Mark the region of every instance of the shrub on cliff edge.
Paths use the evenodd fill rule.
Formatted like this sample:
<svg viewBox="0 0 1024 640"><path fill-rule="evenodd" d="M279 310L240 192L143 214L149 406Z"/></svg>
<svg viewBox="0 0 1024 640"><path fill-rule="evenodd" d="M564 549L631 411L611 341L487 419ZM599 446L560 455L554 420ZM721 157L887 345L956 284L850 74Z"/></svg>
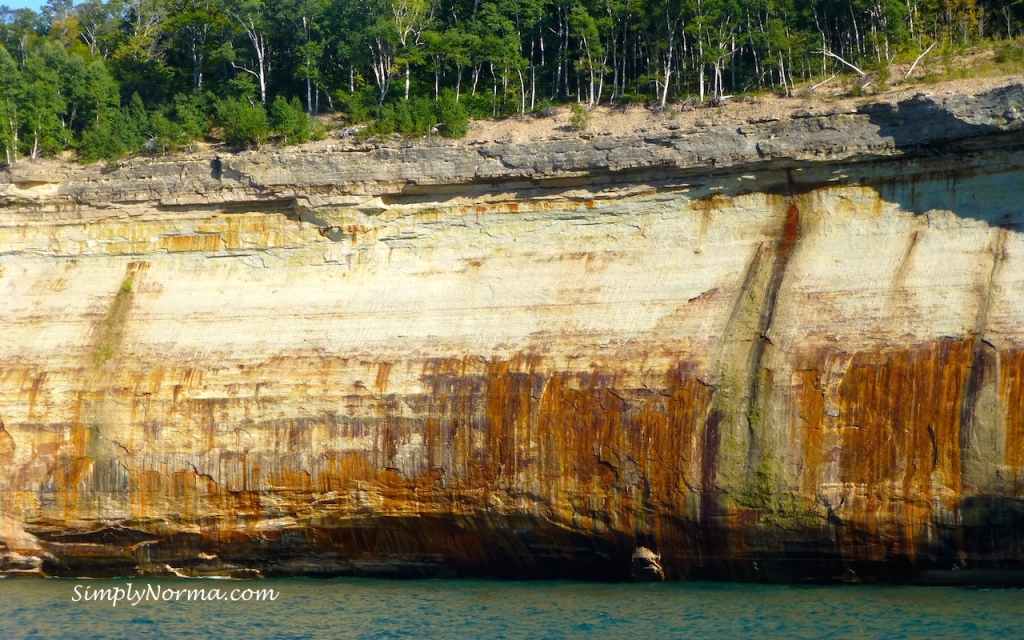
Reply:
<svg viewBox="0 0 1024 640"><path fill-rule="evenodd" d="M290 101L280 95L273 100L270 115L270 123L272 128L281 138L282 144L300 144L310 139L312 130L312 120L306 112L298 98L293 97Z"/></svg>
<svg viewBox="0 0 1024 640"><path fill-rule="evenodd" d="M585 131L589 127L590 117L590 112L586 107L578 103L571 104L570 128L574 131L580 132Z"/></svg>
<svg viewBox="0 0 1024 640"><path fill-rule="evenodd" d="M469 116L468 112L464 105L457 101L453 90L447 89L441 93L437 105L437 112L441 135L451 138L461 138L465 136L468 130Z"/></svg>
<svg viewBox="0 0 1024 640"><path fill-rule="evenodd" d="M238 147L258 147L266 140L270 130L267 114L262 104L245 98L227 98L217 102L216 107L217 122L223 127L225 142Z"/></svg>

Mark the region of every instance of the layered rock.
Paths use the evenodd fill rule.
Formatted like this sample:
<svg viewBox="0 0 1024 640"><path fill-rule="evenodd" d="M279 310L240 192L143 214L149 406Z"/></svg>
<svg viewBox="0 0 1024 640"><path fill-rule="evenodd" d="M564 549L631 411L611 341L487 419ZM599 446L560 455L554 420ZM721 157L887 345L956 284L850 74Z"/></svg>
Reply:
<svg viewBox="0 0 1024 640"><path fill-rule="evenodd" d="M0 421L0 533L5 569L67 575L162 574L477 575L627 579L647 557L668 579L835 580L918 578L934 570L1018 570L1024 557L1024 234L1023 87L1013 85L979 96L949 96L803 113L788 119L621 138L606 136L529 145L420 142L132 161L120 167L47 170L19 164L0 183Z"/></svg>

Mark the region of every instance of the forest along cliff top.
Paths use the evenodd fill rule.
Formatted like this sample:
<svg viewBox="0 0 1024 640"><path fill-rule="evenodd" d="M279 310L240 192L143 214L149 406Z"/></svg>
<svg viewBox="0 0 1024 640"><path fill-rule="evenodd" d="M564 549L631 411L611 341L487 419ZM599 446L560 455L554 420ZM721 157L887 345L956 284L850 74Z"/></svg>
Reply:
<svg viewBox="0 0 1024 640"><path fill-rule="evenodd" d="M85 166L66 161L23 159L0 174L0 205L16 209L74 205L131 208L156 204L167 207L261 202L279 207L291 200L297 208L356 204L349 197L422 195L416 187L475 184L481 189L449 195L475 198L513 186L523 196L522 187L550 178L573 178L559 187L588 187L590 191L622 186L738 171L780 169L842 161L851 162L920 153L970 150L993 136L1015 145L1024 122L1024 76L964 79L928 85L903 86L865 98L822 97L809 93L793 98L750 98L707 109L675 104L658 113L640 105L596 108L586 131L572 131L567 108L548 116L474 121L465 140L392 138L361 142L351 135L285 148L272 147L240 152L203 145L192 153L134 158L111 165L101 163ZM757 189L777 188L762 182Z"/></svg>
<svg viewBox="0 0 1024 640"><path fill-rule="evenodd" d="M999 88L1024 82L1024 74L1008 76L958 79L929 84L917 83L897 85L882 93L857 97L843 97L826 85L815 91L803 88L791 97L783 97L773 94L726 101L722 106L701 108L690 103L668 105L664 111L652 110L638 104L596 107L593 111L586 131L578 134L570 130L571 111L567 108L560 109L553 117L504 118L497 120L476 120L471 124L465 142L472 144L499 141L513 143L525 143L585 136L603 136L626 137L639 134L655 134L709 126L732 125L741 126L748 123L790 119L810 111L817 114L832 112L853 112L866 105L883 103L894 105L923 93L939 99L960 95L975 96Z"/></svg>

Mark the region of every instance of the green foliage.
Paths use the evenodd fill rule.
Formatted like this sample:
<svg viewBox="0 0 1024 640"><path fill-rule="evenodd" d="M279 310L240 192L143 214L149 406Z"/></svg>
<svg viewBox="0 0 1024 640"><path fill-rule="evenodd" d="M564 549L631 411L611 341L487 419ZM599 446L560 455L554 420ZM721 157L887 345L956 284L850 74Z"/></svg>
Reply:
<svg viewBox="0 0 1024 640"><path fill-rule="evenodd" d="M179 94L174 97L172 108L174 120L179 124L185 141L190 142L200 139L208 132L208 116L206 111L197 99L193 96Z"/></svg>
<svg viewBox="0 0 1024 640"><path fill-rule="evenodd" d="M1010 41L997 48L995 62L1001 64L1017 64L1024 63L1024 41Z"/></svg>
<svg viewBox="0 0 1024 640"><path fill-rule="evenodd" d="M347 113L349 122L355 124L365 123L373 119L377 109L377 98L376 91L371 87L364 87L353 94L343 93L339 93L338 97L342 107Z"/></svg>
<svg viewBox="0 0 1024 640"><path fill-rule="evenodd" d="M93 126L83 133L78 148L80 160L88 164L101 160L113 161L121 158L127 153L127 149L123 141L116 131L106 122L100 122Z"/></svg>
<svg viewBox="0 0 1024 640"><path fill-rule="evenodd" d="M465 108L470 116L476 118L481 118L492 117L494 102L490 94L478 93L475 95L466 95L461 97L460 102Z"/></svg>
<svg viewBox="0 0 1024 640"><path fill-rule="evenodd" d="M554 106L552 102L549 98L545 97L536 103L532 113L540 117L545 117L551 115L553 112Z"/></svg>
<svg viewBox="0 0 1024 640"><path fill-rule="evenodd" d="M575 103L571 105L570 128L574 131L581 132L586 131L589 125L591 115L589 110L583 105Z"/></svg>
<svg viewBox="0 0 1024 640"><path fill-rule="evenodd" d="M396 128L402 135L409 136L429 135L434 129L437 121L434 111L434 102L427 97L418 97L410 100L404 100L398 103L395 110Z"/></svg>
<svg viewBox="0 0 1024 640"><path fill-rule="evenodd" d="M392 134L396 131L397 125L396 111L394 105L385 105L381 110L378 118L367 129L368 133L386 137Z"/></svg>
<svg viewBox="0 0 1024 640"><path fill-rule="evenodd" d="M382 106L378 119L360 133L362 139L375 135L385 137L397 132L408 137L439 134L452 138L460 138L465 136L468 129L469 116L463 104L456 100L454 92L450 90L444 90L436 101L423 97Z"/></svg>
<svg viewBox="0 0 1024 640"><path fill-rule="evenodd" d="M298 99L293 97L290 101L279 95L273 102L270 115L270 127L281 137L283 144L298 144L309 141L313 127L311 119L304 109Z"/></svg>
<svg viewBox="0 0 1024 640"><path fill-rule="evenodd" d="M161 110L153 113L150 117L152 150L160 153L173 152L202 138L208 132L207 117L197 99L193 96L179 94L174 97L173 103Z"/></svg>
<svg viewBox="0 0 1024 640"><path fill-rule="evenodd" d="M9 164L15 162L19 153L17 146L19 127L19 105L23 104L26 87L14 61L4 46L0 45L0 84L4 89L0 94L0 161Z"/></svg>
<svg viewBox="0 0 1024 640"><path fill-rule="evenodd" d="M120 95L119 88L106 66L99 60L86 61L80 54L63 52L51 58L60 77L61 91L67 98L67 108L64 120L67 127L74 134L79 134L86 128L120 108Z"/></svg>
<svg viewBox="0 0 1024 640"><path fill-rule="evenodd" d="M876 90L884 90L888 88L891 80L891 73L890 66L887 61L881 60L870 66L871 71L873 72L874 78L873 80Z"/></svg>
<svg viewBox="0 0 1024 640"><path fill-rule="evenodd" d="M268 138L270 127L266 111L260 103L242 98L227 98L217 102L216 107L217 122L223 129L225 143L241 148L258 147Z"/></svg>
<svg viewBox="0 0 1024 640"><path fill-rule="evenodd" d="M150 121L145 107L139 94L135 92L132 96L127 108L119 111L112 119L116 131L126 147L132 151L140 149L147 139L150 131Z"/></svg>
<svg viewBox="0 0 1024 640"><path fill-rule="evenodd" d="M96 351L95 358L96 366L103 366L114 354L115 350L112 344L100 344Z"/></svg>
<svg viewBox="0 0 1024 640"><path fill-rule="evenodd" d="M134 94L128 108L103 113L97 117L97 122L82 134L78 147L80 159L87 163L103 160L115 161L130 153L140 150L147 141L151 128L150 119L138 94Z"/></svg>
<svg viewBox="0 0 1024 640"><path fill-rule="evenodd" d="M259 99L259 89L255 82L250 75L243 74L239 74L230 79L227 83L226 93L229 97L245 99L251 101L255 101Z"/></svg>
<svg viewBox="0 0 1024 640"><path fill-rule="evenodd" d="M456 100L454 91L447 89L441 93L437 106L437 120L439 121L441 134L450 138L461 138L465 136L468 130L469 116L464 106Z"/></svg>
<svg viewBox="0 0 1024 640"><path fill-rule="evenodd" d="M995 73L1019 72L1024 66L1024 48L1004 41L1024 33L1024 1L851 0L839 9L822 0L670 0L663 2L612 0L484 0L443 5L425 0L88 0L53 0L41 11L0 9L0 162L16 162L19 155L42 156L77 148L83 159L116 159L144 147L160 152L176 149L208 134L212 114L229 145L250 146L264 143L272 129L280 143L291 144L323 135L315 115L328 109L350 124L372 122L363 135L464 135L468 117L497 117L547 111L548 105L655 104L696 95L707 102L732 94L766 91L791 92L794 84L849 70L823 49L874 73L873 88L885 85L890 60L910 61L927 43L940 43L926 63L933 77L944 67L946 77L978 72L978 62L968 70L953 60L976 43L996 41ZM576 106L572 128L585 130L586 115Z"/></svg>
<svg viewBox="0 0 1024 640"><path fill-rule="evenodd" d="M183 137L184 137L180 126L172 120L163 112L156 112L151 115L150 119L153 132L151 147L152 152L164 153L176 151L181 147Z"/></svg>
<svg viewBox="0 0 1024 640"><path fill-rule="evenodd" d="M55 154L68 145L70 136L61 117L67 110L67 100L61 89L61 78L57 67L59 63L58 48L52 43L45 43L38 53L32 53L26 59L21 73L25 88L21 108L21 133L22 147L32 157Z"/></svg>

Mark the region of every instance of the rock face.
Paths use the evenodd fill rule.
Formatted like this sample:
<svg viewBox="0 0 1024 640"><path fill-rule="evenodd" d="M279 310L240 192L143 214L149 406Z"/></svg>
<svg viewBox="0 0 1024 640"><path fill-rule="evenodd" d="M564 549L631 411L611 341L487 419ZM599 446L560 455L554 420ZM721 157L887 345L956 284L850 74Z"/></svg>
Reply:
<svg viewBox="0 0 1024 640"><path fill-rule="evenodd" d="M236 154L229 157L134 161L115 169L44 170L23 162L0 181L0 570L64 575L351 574L630 579L637 557L649 557L667 579L807 580L928 579L952 570L1024 570L1024 133L1024 87L1010 86L983 95L935 97L655 136L558 140L536 145L428 143Z"/></svg>

